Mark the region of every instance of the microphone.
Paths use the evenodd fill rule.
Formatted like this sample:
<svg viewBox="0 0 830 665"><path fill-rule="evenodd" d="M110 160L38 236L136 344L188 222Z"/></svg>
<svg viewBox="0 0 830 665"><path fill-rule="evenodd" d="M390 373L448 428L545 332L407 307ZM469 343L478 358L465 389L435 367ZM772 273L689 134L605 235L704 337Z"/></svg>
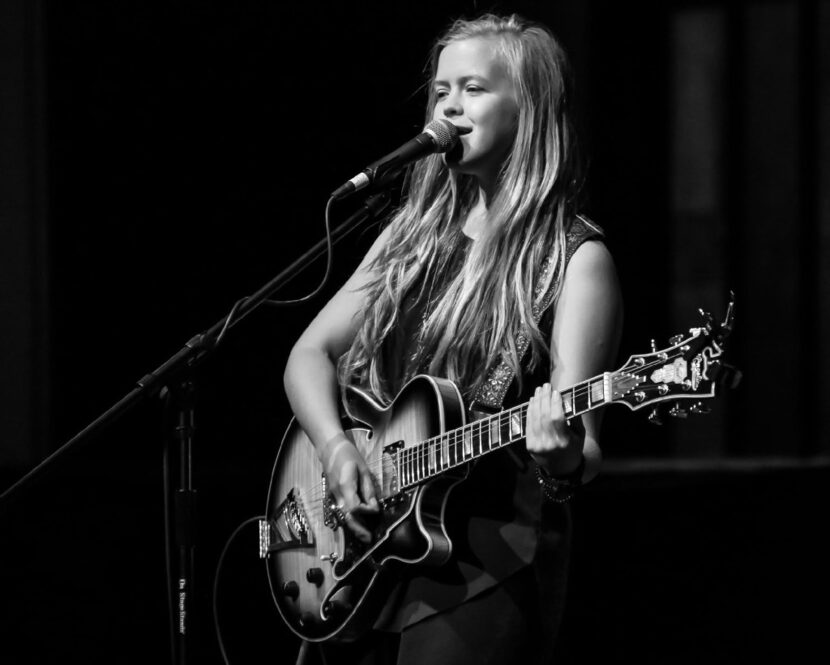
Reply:
<svg viewBox="0 0 830 665"><path fill-rule="evenodd" d="M388 175L429 154L447 152L455 145L461 132L458 127L448 120L440 119L429 122L421 133L394 151L373 163L357 175L336 189L330 196L334 199L341 199L354 192L364 188ZM465 128L464 134L471 130Z"/></svg>

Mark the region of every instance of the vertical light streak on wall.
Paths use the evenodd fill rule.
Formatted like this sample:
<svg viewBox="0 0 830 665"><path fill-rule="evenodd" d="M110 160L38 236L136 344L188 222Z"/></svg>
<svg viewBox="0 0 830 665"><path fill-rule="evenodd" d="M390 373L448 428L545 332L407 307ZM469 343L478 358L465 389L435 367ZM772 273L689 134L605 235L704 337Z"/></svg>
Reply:
<svg viewBox="0 0 830 665"><path fill-rule="evenodd" d="M671 189L673 274L672 279L672 325L678 333L700 323L696 311L701 307L720 315L730 286L725 283L725 223L723 192L723 151L729 145L723 132L726 18L721 8L679 10L672 18L672 120ZM687 420L676 432L676 452L678 456L689 457L720 454L723 450L725 434L723 413L719 403L709 416Z"/></svg>
<svg viewBox="0 0 830 665"><path fill-rule="evenodd" d="M818 171L815 175L817 186L818 239L819 247L815 255L818 259L818 275L819 281L817 291L818 347L815 351L819 359L817 370L817 385L820 416L818 420L817 445L819 454L830 454L830 416L827 409L830 404L830 382L823 378L830 376L830 347L827 342L830 338L830 56L830 0L819 2L817 13L817 86L817 115Z"/></svg>
<svg viewBox="0 0 830 665"><path fill-rule="evenodd" d="M19 0L0 4L0 43L4 45L0 57L0 193L0 365L4 369L0 379L0 466L28 466L45 455L48 429L48 346L46 197L44 145L44 83L41 3Z"/></svg>
<svg viewBox="0 0 830 665"><path fill-rule="evenodd" d="M798 192L798 67L797 48L798 12L796 3L756 3L745 7L746 36L745 40L746 92L743 133L745 175L742 196L744 204L744 257L738 257L746 288L742 298L741 325L746 329L742 338L745 378L741 387L745 406L742 452L755 455L796 453L803 434L799 412L799 391L805 389L799 369L799 342L800 228Z"/></svg>

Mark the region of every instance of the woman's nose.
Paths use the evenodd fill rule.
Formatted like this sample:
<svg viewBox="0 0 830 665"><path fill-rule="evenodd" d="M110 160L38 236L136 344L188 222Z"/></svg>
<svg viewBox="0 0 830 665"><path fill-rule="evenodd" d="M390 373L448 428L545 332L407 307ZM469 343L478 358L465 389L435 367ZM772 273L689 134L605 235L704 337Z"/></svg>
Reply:
<svg viewBox="0 0 830 665"><path fill-rule="evenodd" d="M463 113L463 109L460 103L460 101L457 95L449 95L444 101L444 105L443 112L446 117L457 117Z"/></svg>

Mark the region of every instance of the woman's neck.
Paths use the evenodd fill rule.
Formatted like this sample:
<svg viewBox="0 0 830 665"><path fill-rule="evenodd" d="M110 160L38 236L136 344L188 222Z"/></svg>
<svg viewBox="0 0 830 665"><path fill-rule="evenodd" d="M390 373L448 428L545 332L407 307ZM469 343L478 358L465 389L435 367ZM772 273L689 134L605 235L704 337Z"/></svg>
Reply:
<svg viewBox="0 0 830 665"><path fill-rule="evenodd" d="M486 227L488 216L489 200L484 190L480 190L478 199L472 207L467 215L462 229L464 234L473 239L480 237Z"/></svg>

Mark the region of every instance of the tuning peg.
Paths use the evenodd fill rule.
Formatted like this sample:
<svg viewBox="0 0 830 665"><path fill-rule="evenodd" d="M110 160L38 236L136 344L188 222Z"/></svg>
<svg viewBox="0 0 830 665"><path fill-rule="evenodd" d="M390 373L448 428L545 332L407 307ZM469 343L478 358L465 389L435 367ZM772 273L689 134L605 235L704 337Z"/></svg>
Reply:
<svg viewBox="0 0 830 665"><path fill-rule="evenodd" d="M697 402L690 407L690 412L694 414L707 414L711 412L711 408L702 402Z"/></svg>
<svg viewBox="0 0 830 665"><path fill-rule="evenodd" d="M684 418L688 417L688 412L677 404L675 404L669 409L669 414L673 417L680 418Z"/></svg>
<svg viewBox="0 0 830 665"><path fill-rule="evenodd" d="M733 326L734 316L735 295L733 291L730 290L730 300L728 304L727 311L722 324L721 323L721 328L727 333L731 332Z"/></svg>
<svg viewBox="0 0 830 665"><path fill-rule="evenodd" d="M704 320L706 324L706 328L710 331L712 330L714 319L710 313L705 311L701 308L699 308L698 311L701 316Z"/></svg>
<svg viewBox="0 0 830 665"><path fill-rule="evenodd" d="M650 340L651 351L654 353L658 352L657 351L657 347L655 338Z"/></svg>
<svg viewBox="0 0 830 665"><path fill-rule="evenodd" d="M654 407L651 411L648 417L649 422L654 425L662 425L663 423L659 407Z"/></svg>

